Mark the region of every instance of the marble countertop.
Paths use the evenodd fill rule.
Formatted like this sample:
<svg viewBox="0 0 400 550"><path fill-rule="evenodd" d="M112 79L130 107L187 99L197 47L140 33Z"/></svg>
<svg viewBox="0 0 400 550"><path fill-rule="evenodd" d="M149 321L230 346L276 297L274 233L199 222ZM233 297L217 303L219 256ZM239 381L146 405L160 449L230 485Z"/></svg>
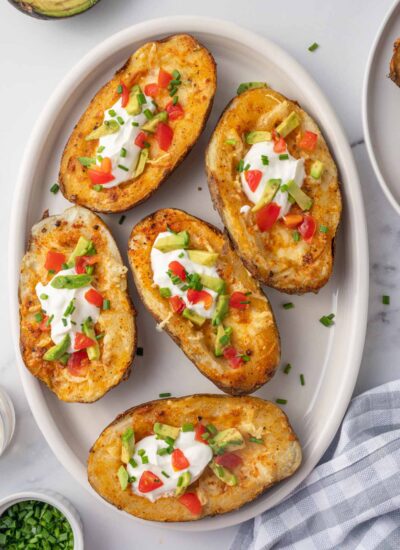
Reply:
<svg viewBox="0 0 400 550"><path fill-rule="evenodd" d="M186 0L145 1L141 0L103 0L94 10L76 18L55 22L45 22L25 17L4 1L0 3L0 71L3 77L0 89L0 104L2 108L0 131L1 154L0 173L4 208L0 221L0 241L5 248L8 242L9 213L14 185L21 156L33 125L52 90L68 70L90 49L107 36L129 25L154 17L184 14L212 16L229 19L275 41L306 67L329 98L346 130L358 168L365 201L370 248L370 294L367 339L359 377L356 388L357 393L400 376L400 283L398 279L400 268L400 220L385 198L373 173L364 144L361 120L361 88L367 57L374 37L393 0L337 0L333 2L282 0L253 0L241 3L228 0L204 0L200 3ZM13 443L5 455L0 458L0 497L24 489L45 487L54 489L65 495L78 509L84 522L86 549L101 550L120 549L139 547L186 550L189 540L191 550L228 548L238 528L233 527L215 532L186 534L133 523L124 517L109 516L107 508L82 489L56 460L32 418L16 371L8 317L7 261L0 262L0 326L3 355L0 367L0 383L8 390L16 406L17 425ZM307 46L316 40L321 46L313 55L307 51ZM391 306L382 305L382 294L391 295Z"/></svg>

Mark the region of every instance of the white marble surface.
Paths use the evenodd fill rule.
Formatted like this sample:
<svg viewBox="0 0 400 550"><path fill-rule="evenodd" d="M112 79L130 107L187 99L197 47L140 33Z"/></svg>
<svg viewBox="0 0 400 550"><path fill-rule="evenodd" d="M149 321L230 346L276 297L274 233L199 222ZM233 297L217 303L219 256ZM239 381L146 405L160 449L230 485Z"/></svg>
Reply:
<svg viewBox="0 0 400 550"><path fill-rule="evenodd" d="M400 267L400 220L382 194L371 168L363 141L361 118L361 85L368 52L379 25L393 0L338 0L331 2L316 0L250 0L246 2L227 0L161 0L104 0L90 12L77 18L56 22L37 21L22 15L3 0L0 4L0 101L1 109L0 142L1 152L0 177L4 209L0 218L0 241L5 249L8 242L8 227L11 199L21 155L33 124L52 90L66 72L91 48L104 38L128 25L153 17L185 14L214 16L229 19L273 40L286 49L309 70L333 104L352 144L361 179L366 207L371 259L371 279L369 321L365 351L356 391L361 391L399 376L400 332L400 285L398 278ZM228 548L237 528L232 528L210 533L185 534L134 524L128 518L109 516L107 509L81 488L58 463L32 419L15 368L7 310L7 261L0 262L0 332L2 336L2 359L0 367L0 383L7 388L16 406L17 426L12 446L0 460L0 497L15 491L29 488L50 487L64 494L78 508L84 523L87 550L102 550L140 548L187 549L189 543L192 550ZM321 46L313 55L307 51L308 45L316 40ZM382 293L391 295L391 306L383 306L381 302Z"/></svg>

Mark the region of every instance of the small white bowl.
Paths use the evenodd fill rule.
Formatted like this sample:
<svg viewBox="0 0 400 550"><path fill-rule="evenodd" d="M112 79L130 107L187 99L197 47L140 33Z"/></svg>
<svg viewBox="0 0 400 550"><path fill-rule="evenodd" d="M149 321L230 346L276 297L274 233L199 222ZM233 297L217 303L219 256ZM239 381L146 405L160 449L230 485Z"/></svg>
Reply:
<svg viewBox="0 0 400 550"><path fill-rule="evenodd" d="M36 491L26 491L13 494L6 497L0 500L0 516L9 508L13 505L20 502L28 500L34 500L47 503L58 509L65 517L69 523L72 529L74 538L74 550L84 550L83 531L82 523L77 511L75 509L63 496L55 492L48 490L40 490Z"/></svg>

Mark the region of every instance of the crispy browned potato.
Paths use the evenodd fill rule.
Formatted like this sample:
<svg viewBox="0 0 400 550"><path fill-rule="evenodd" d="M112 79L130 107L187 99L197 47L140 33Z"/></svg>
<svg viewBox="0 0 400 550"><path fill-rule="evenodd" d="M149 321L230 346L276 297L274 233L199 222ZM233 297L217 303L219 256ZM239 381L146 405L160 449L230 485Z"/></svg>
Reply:
<svg viewBox="0 0 400 550"><path fill-rule="evenodd" d="M133 228L129 242L128 256L137 288L145 305L154 317L201 372L225 392L235 395L251 393L264 384L273 376L280 360L280 347L279 334L269 302L258 284L250 275L233 249L227 237L215 227L182 211L173 209L165 209L158 211L141 221ZM153 283L153 274L150 259L151 249L158 234L166 230L167 226L177 232L187 230L190 235L190 247L195 249L213 251L219 254L216 266L220 276L225 281L228 295L235 291L251 292L249 307L243 310L230 308L227 316L224 320L224 325L233 328L232 345L250 357L249 361L234 370L229 366L229 362L223 357L216 357L214 353L216 328L208 320L200 329L178 314L172 312L168 299L161 297L159 290Z"/></svg>
<svg viewBox="0 0 400 550"><path fill-rule="evenodd" d="M85 208L75 206L68 209L62 214L44 218L32 228L27 251L22 260L19 290L20 312L20 344L22 356L26 366L32 374L47 385L61 400L71 402L92 402L97 400L113 387L129 376L130 368L136 348L136 333L135 318L136 314L127 291L127 268L123 265L121 257L115 242L107 227L99 217ZM51 278L44 266L48 250L53 250L64 254L68 258L81 236L94 242L97 253L98 261L95 268L93 285L103 297L110 300L110 310L101 310L98 321L95 326L96 333L105 335L99 340L100 352L100 359L91 361L78 373L71 374L66 366L57 361L44 361L43 356L48 349L53 346L49 331L43 331L34 316L41 311L41 305L34 288L38 282L47 283Z"/></svg>
<svg viewBox="0 0 400 550"><path fill-rule="evenodd" d="M390 71L389 76L396 85L400 87L400 38L394 42L393 49L393 54L390 63Z"/></svg>
<svg viewBox="0 0 400 550"><path fill-rule="evenodd" d="M145 44L135 52L109 82L102 87L94 97L74 129L64 151L60 168L59 181L62 192L68 200L100 212L119 212L127 210L147 199L182 161L189 152L199 137L208 119L216 89L216 65L211 53L190 35L182 34ZM99 192L93 189L85 167L78 161L78 157L95 157L99 139L88 141L84 138L103 122L103 113L113 105L119 97L117 90L119 83L124 83L129 89L138 83L143 89L146 84L157 82L159 68L171 73L175 70L180 71L182 82L177 93L184 112L184 117L168 122L174 133L172 144L167 153L161 150L152 134L148 135L150 161L146 165L143 173L137 177L126 181L115 187ZM160 112L172 100L167 89L160 89L155 99Z"/></svg>
<svg viewBox="0 0 400 550"><path fill-rule="evenodd" d="M130 409L116 418L101 434L91 449L88 460L88 479L93 488L107 501L128 513L146 520L170 522L189 521L233 511L256 498L272 485L292 475L300 466L302 454L300 444L283 411L273 403L254 397L233 397L202 394L191 396L153 401ZM128 427L134 428L136 442L153 433L153 423L159 422L178 427L186 423L195 424L200 421L205 425L211 423L220 431L230 428L237 428L245 439L245 447L235 452L241 456L243 463L235 469L237 485L229 486L215 476L208 466L199 479L188 487L187 491L195 493L203 505L201 515L194 516L174 497L164 497L152 502L132 492L129 487L123 492L116 474L121 465L121 436ZM256 438L259 442L252 442L249 438Z"/></svg>
<svg viewBox="0 0 400 550"><path fill-rule="evenodd" d="M262 283L287 293L317 292L329 280L333 265L333 245L341 212L341 198L339 189L337 169L324 139L317 125L299 105L270 88L265 87L246 91L232 100L223 113L214 131L206 153L206 163L209 186L213 201L221 217L235 247L249 271ZM253 131L273 131L293 110L300 118L301 124L285 138L292 157L305 159L306 178L302 188L313 201L310 213L317 223L317 229L311 243L293 240L293 231L280 220L268 231L261 233L257 226L255 214L250 211L245 214L240 213L240 209L249 202L242 189L237 166L250 147L244 139L246 134ZM307 130L319 135L315 151L308 153L298 147L298 140ZM310 177L310 167L316 159L325 163L322 178L317 180ZM290 212L299 213L295 204ZM325 232L319 231L323 225Z"/></svg>

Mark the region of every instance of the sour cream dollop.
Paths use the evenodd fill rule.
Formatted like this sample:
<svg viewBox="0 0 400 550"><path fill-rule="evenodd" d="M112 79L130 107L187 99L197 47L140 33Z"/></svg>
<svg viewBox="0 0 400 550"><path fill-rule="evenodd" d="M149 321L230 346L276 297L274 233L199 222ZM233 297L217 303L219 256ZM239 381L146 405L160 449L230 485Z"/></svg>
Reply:
<svg viewBox="0 0 400 550"><path fill-rule="evenodd" d="M172 459L170 454L166 454L161 456L156 453L160 449L167 448L168 444L163 439L156 439L155 435L149 436L144 438L136 444L133 459L137 463L137 467L133 467L130 463L127 466L127 470L130 476L134 476L135 480L132 484L132 489L135 494L145 497L152 502L162 497L171 496L174 494L179 478L184 472L189 471L191 475L191 484L198 479L208 464L212 459L212 452L210 446L196 440L194 431L184 432L181 431L174 445L174 449L180 449L187 459L189 463L189 467L183 470L175 471L172 466ZM150 492L145 493L139 492L139 483L141 475L146 471L151 471L163 482L162 486ZM148 459L148 463L143 464L139 451L144 452ZM170 477L167 477L162 473L164 472Z"/></svg>
<svg viewBox="0 0 400 550"><path fill-rule="evenodd" d="M58 344L66 334L70 335L71 343L67 353L73 353L75 338L77 332L82 332L82 323L90 317L95 325L99 317L100 313L99 308L88 302L85 298L85 294L89 289L93 288L90 284L84 287L75 289L57 289L50 285L56 277L68 275L76 275L75 268L58 271L46 286L39 282L35 287L36 293L40 301L42 309L51 320L50 326L51 330L51 338L54 343ZM73 300L74 311L69 315L64 314L71 303Z"/></svg>
<svg viewBox="0 0 400 550"><path fill-rule="evenodd" d="M269 179L280 179L282 185L293 179L300 188L305 178L304 159L295 159L287 150L288 160L280 160L279 153L274 152L274 141L254 143L244 157L244 166L250 165L249 170L260 170L262 173L261 181L255 191L251 190L246 180L245 172L241 172L241 181L243 190L249 200L254 204L258 203L262 196ZM273 198L273 202L277 203L281 208L279 218L285 216L290 209L291 204L288 200L288 193L279 189ZM262 156L268 157L269 165L263 164Z"/></svg>

